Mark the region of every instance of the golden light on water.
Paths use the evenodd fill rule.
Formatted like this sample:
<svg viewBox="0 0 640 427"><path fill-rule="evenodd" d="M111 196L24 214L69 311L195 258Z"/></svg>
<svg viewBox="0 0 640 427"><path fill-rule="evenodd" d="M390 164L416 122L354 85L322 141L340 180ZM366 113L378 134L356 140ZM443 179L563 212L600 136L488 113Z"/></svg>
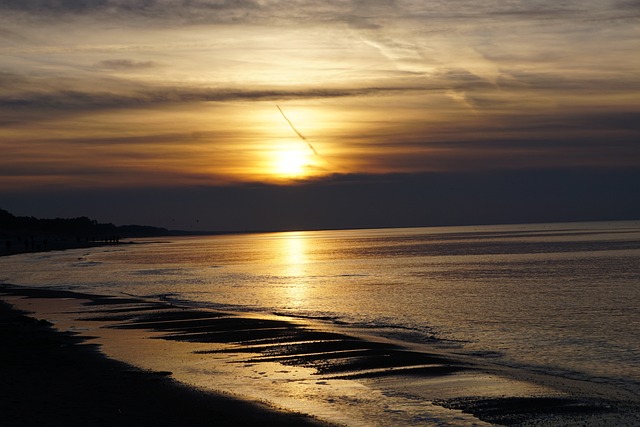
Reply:
<svg viewBox="0 0 640 427"><path fill-rule="evenodd" d="M286 289L286 293L291 307L298 307L304 305L308 292L308 288L305 277L306 273L306 264L308 263L307 240L303 233L294 233L288 234L281 242L281 252L283 257L281 261L283 265L283 275L289 278ZM296 279L291 281L292 277Z"/></svg>

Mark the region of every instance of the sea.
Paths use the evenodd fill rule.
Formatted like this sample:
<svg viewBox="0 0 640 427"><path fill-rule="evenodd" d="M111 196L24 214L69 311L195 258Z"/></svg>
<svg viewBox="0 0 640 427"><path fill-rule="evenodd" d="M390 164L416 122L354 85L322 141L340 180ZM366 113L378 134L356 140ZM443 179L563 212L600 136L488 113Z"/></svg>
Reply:
<svg viewBox="0 0 640 427"><path fill-rule="evenodd" d="M312 231L134 239L133 244L0 257L0 283L167 301L183 306L310 320L335 328L365 331L370 335L416 347L476 357L508 368L617 387L640 396L640 221ZM244 389L232 380L223 381L231 385L229 392L292 409L313 412L321 417L328 414L310 404L300 406L269 394L269 382L259 396L252 396L253 385ZM361 400L359 413L331 420L353 425L373 425ZM386 390L379 393L391 401L402 394ZM417 415L411 412L402 424L410 425ZM194 367L190 370L204 377L207 371ZM350 406L358 399L352 395Z"/></svg>

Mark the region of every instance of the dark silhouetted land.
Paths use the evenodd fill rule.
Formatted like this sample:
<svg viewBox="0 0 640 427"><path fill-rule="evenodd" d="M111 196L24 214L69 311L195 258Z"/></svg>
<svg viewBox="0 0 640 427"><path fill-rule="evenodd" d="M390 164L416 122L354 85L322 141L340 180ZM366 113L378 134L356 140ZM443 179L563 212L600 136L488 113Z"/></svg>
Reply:
<svg viewBox="0 0 640 427"><path fill-rule="evenodd" d="M100 223L87 217L44 219L40 219L32 217L16 216L0 208L0 255L8 255L20 253L70 249L120 243L124 238L143 237L152 237L178 235L183 233L176 231L171 231L164 228L136 225L117 226L113 224Z"/></svg>

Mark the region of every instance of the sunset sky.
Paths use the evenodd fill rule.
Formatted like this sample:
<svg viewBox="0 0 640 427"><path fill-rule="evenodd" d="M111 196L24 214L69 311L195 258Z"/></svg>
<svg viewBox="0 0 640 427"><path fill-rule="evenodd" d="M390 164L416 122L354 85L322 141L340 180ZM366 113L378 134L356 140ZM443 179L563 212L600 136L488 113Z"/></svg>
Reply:
<svg viewBox="0 0 640 427"><path fill-rule="evenodd" d="M46 217L87 215L104 222L149 224L174 228L220 230L390 226L600 219L640 219L640 2L633 0L530 1L304 0L0 0L0 206L17 214Z"/></svg>

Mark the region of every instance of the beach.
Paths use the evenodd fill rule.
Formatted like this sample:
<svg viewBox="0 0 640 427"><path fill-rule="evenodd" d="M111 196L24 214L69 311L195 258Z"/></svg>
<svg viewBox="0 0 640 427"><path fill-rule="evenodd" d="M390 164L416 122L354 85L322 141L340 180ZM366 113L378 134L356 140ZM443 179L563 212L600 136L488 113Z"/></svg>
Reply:
<svg viewBox="0 0 640 427"><path fill-rule="evenodd" d="M354 230L172 238L163 242L143 238L131 244L25 254L0 258L0 299L37 320L21 325L23 355L10 343L3 393L11 417L34 417L32 425L48 419L93 421L124 414L138 420L147 415L172 425L199 425L198 418L217 418L232 425L255 424L243 418L255 413L242 405L290 419L296 425L312 422L351 426L571 426L640 426L640 375L637 319L639 232L636 223L464 227L428 229ZM65 346L34 351L29 348L50 342L52 336ZM191 398L171 397L178 390Z"/></svg>
<svg viewBox="0 0 640 427"><path fill-rule="evenodd" d="M0 300L0 378L0 410L3 426L176 426L180 425L199 426L278 425L287 426L324 426L328 424L304 415L281 411L257 403L244 401L182 385L171 379L169 373L147 371L107 358L93 345L83 343L84 339L73 334L56 331L48 322L31 318Z"/></svg>
<svg viewBox="0 0 640 427"><path fill-rule="evenodd" d="M513 373L493 371L468 359L420 352L379 341L370 341L351 335L313 329L309 323L241 316L223 312L179 307L162 301L151 302L133 298L118 298L89 294L2 285L0 295L19 306L48 307L91 324L99 323L112 331L145 331L146 338L216 346L214 350L192 352L200 355L233 353L242 357L241 363L255 365L275 363L293 370L297 367L314 369L318 384L334 381L376 381L401 378L409 389L412 383L430 383L430 396L425 396L424 404L454 414L449 418L427 421L426 425L592 425L634 425L639 419L638 404L625 396L614 397L605 388L588 386L563 379L562 384L551 378L525 378ZM2 409L4 425L217 425L270 425L323 426L332 423L296 413L276 410L264 405L229 397L182 384L174 379L177 372L142 369L105 357L97 344L86 342L89 337L67 331L56 331L49 322L26 316L3 301L1 305L1 340L5 349L2 354ZM87 309L67 312L79 303ZM501 384L511 395L494 390ZM98 330L90 328L90 335Z"/></svg>

